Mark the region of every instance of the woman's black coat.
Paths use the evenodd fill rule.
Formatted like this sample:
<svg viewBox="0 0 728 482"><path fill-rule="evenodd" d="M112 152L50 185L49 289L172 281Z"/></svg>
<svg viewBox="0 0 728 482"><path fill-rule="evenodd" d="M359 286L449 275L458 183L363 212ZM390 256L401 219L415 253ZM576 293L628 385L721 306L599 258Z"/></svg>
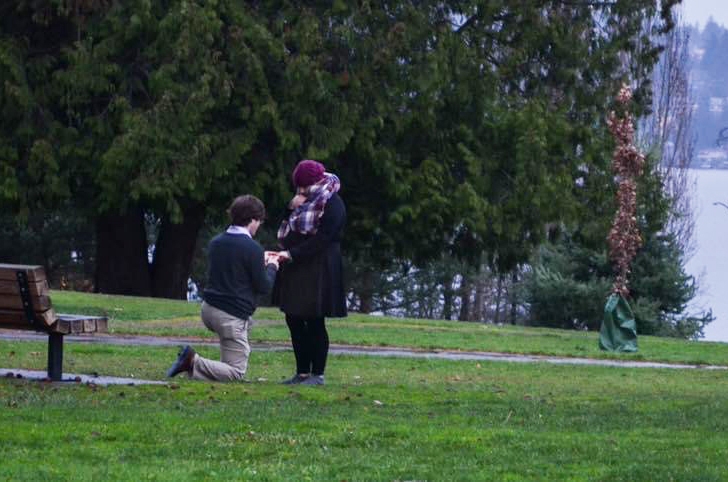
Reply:
<svg viewBox="0 0 728 482"><path fill-rule="evenodd" d="M347 313L343 277L341 249L341 240L346 218L345 206L340 196L335 192L326 204L316 235L304 235L291 231L281 243L284 249L290 252L292 260L281 264L273 290L272 300L274 305L279 307L285 313L292 316L316 318L325 317L346 317Z"/></svg>

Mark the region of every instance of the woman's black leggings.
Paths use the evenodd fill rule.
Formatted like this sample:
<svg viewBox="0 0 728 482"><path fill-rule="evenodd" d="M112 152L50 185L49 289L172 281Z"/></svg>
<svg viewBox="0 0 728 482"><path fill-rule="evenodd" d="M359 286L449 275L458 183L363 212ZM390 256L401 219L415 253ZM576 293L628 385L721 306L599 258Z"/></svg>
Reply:
<svg viewBox="0 0 728 482"><path fill-rule="evenodd" d="M286 322L290 331L296 361L297 373L302 374L310 373L314 375L322 375L324 374L329 346L329 340L324 317L319 318L299 317L290 315L286 315Z"/></svg>

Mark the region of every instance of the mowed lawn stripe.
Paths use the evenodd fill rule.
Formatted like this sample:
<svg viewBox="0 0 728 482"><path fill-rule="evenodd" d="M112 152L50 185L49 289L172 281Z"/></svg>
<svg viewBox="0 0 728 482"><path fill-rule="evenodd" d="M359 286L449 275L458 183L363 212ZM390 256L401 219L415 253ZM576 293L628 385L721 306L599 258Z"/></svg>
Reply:
<svg viewBox="0 0 728 482"><path fill-rule="evenodd" d="M728 449L728 407L723 398L728 391L728 377L718 371L635 369L340 356L331 356L326 387L288 387L277 383L292 372L292 353L253 352L248 378L252 383L212 384L176 378L169 387L59 385L0 379L1 421L0 445L5 461L0 467L0 479L29 480L48 478L83 480L176 479L355 480L725 480L728 476L723 457ZM68 361L81 372L100 366L109 374L159 379L176 353L171 347L129 347L69 344ZM0 360L10 357L23 364L42 366L41 343L0 341ZM207 357L218 353L214 347L200 348Z"/></svg>

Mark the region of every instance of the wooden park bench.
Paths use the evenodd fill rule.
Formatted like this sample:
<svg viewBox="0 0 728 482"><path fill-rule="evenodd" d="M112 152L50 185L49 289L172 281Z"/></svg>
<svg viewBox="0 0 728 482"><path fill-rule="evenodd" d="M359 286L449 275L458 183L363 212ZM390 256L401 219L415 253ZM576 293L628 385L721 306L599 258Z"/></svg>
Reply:
<svg viewBox="0 0 728 482"><path fill-rule="evenodd" d="M0 328L7 328L19 330L31 330L48 333L48 363L47 367L48 377L55 382L62 379L63 348L63 336L69 334L107 332L107 317L61 314L57 314L51 304L49 286L43 266L0 264Z"/></svg>

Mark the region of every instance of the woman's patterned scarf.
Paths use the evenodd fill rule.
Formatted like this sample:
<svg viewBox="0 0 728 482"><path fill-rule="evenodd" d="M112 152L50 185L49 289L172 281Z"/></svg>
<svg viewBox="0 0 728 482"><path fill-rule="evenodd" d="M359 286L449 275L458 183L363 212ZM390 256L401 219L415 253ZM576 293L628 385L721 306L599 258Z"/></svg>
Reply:
<svg viewBox="0 0 728 482"><path fill-rule="evenodd" d="M302 190L299 194L304 194L306 197L306 201L292 211L288 218L283 220L279 228L277 235L280 242L292 231L304 234L316 234L325 206L333 194L339 191L340 187L340 179L334 174L325 172L324 179Z"/></svg>

